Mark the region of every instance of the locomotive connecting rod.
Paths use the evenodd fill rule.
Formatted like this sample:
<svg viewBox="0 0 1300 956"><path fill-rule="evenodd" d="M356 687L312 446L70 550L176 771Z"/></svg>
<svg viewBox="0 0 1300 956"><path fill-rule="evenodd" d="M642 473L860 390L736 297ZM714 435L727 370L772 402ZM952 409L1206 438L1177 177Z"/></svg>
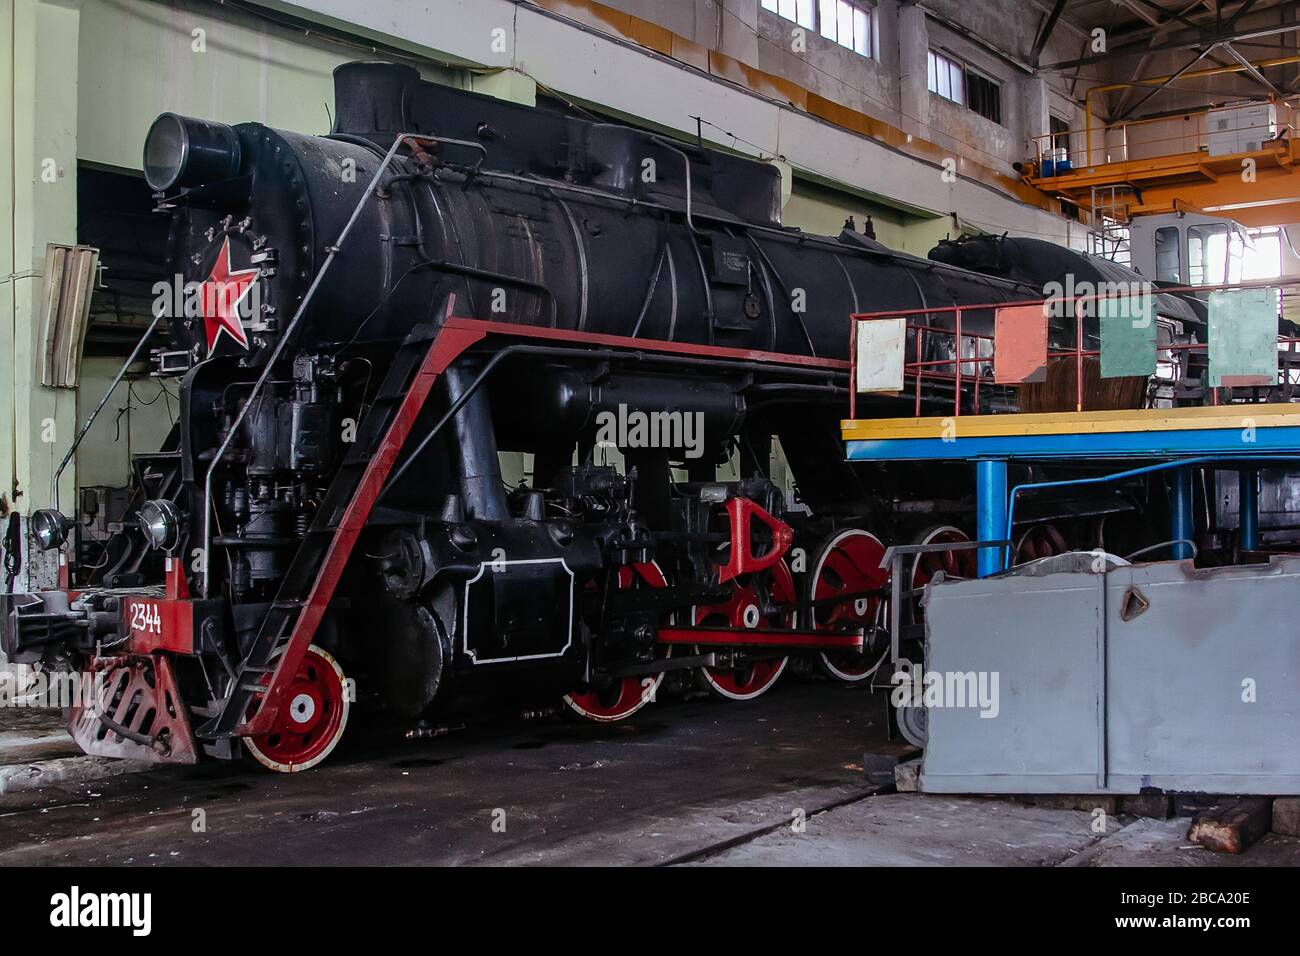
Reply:
<svg viewBox="0 0 1300 956"><path fill-rule="evenodd" d="M437 141L437 137L408 133L399 133L373 176L366 190L357 203L334 244L327 247L327 255L289 323L264 366L248 397L237 414L225 438L219 447L205 475L204 496L203 542L200 556L203 597L210 597L210 549L212 541L212 483L215 472L254 400L269 378L276 363L295 331L325 276L371 196L375 195L381 179L403 145Z"/></svg>

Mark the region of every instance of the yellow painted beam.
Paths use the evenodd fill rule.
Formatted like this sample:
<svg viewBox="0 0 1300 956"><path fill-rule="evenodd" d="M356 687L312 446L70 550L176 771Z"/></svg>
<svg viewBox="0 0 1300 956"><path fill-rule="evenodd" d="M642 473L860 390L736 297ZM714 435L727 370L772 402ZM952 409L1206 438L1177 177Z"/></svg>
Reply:
<svg viewBox="0 0 1300 956"><path fill-rule="evenodd" d="M847 440L940 439L1034 435L1045 435L1238 428L1300 427L1300 405L1266 404L1237 404L1233 405L1163 409L1115 410L944 417L847 420L841 422L842 438Z"/></svg>
<svg viewBox="0 0 1300 956"><path fill-rule="evenodd" d="M1285 144L1254 152L1211 157L1200 151L1160 157L1091 166L1055 177L1034 177L1030 183L1087 208L1093 187L1132 185L1141 189L1141 203L1128 207L1128 217L1191 209L1226 215L1248 226L1276 225L1294 222L1300 195L1300 141L1288 140ZM1242 173L1248 160L1253 163L1252 176L1244 179Z"/></svg>

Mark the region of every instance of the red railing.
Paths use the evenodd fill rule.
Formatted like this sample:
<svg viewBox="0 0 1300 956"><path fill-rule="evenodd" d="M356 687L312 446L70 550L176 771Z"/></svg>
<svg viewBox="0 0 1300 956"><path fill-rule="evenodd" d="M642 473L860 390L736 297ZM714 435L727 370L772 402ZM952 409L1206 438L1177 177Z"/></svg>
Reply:
<svg viewBox="0 0 1300 956"><path fill-rule="evenodd" d="M857 329L862 322L886 319L908 318L908 334L913 350L913 360L904 362L904 392L910 378L916 416L921 417L924 382L948 382L953 386L953 416L962 415L963 383L970 378L971 408L979 415L981 382L1012 392L1020 387L1018 383L994 383L985 379L980 366L993 367L995 338L991 331L969 331L968 317L973 313L987 313L989 328L998 309L1033 306L1062 311L1072 309L1075 319L1074 346L1047 350L1047 361L1075 361L1076 409L1084 409L1084 359L1101 355L1099 348L1087 348L1085 320L1091 318L1080 305L1105 300L1123 300L1174 294L1278 288L1280 317L1284 312L1286 290L1300 288L1300 278L1285 278L1265 281L1196 286L1158 287L1141 284L1121 293L1113 291L1114 283L1101 283L1109 288L1104 292L1014 301L887 310L850 315L850 419L857 416ZM1209 341L1189 343L1157 343L1157 355L1176 356L1183 352L1208 352ZM952 341L952 358L925 359L927 341L932 334ZM1300 337L1278 336L1278 343L1293 355ZM952 327L933 325L935 317L952 315ZM1210 404L1218 404L1219 388L1210 388ZM983 342L988 342L988 355L980 354ZM964 355L965 346L969 341L973 355Z"/></svg>

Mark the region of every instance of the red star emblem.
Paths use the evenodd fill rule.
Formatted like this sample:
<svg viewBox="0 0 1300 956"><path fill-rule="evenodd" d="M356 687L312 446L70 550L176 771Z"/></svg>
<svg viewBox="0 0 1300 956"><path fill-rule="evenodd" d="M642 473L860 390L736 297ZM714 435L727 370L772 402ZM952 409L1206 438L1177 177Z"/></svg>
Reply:
<svg viewBox="0 0 1300 956"><path fill-rule="evenodd" d="M239 316L238 307L251 290L259 270L254 268L232 272L230 258L230 239L226 237L209 276L200 286L202 313L205 321L208 349L210 354L223 330L244 349L248 350L248 341Z"/></svg>

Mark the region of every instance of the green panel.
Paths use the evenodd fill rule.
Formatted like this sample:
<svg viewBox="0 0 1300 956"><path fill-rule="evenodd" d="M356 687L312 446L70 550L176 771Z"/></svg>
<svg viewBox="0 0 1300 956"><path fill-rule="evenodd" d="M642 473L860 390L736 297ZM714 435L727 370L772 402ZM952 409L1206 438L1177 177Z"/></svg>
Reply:
<svg viewBox="0 0 1300 956"><path fill-rule="evenodd" d="M1153 299L1149 294L1098 299L1097 304L1100 323L1101 351L1100 375L1104 378L1132 376L1150 376L1156 372L1156 325Z"/></svg>
<svg viewBox="0 0 1300 956"><path fill-rule="evenodd" d="M1274 288L1211 292L1209 300L1209 374L1211 387L1276 383L1278 362L1277 350L1279 290Z"/></svg>

